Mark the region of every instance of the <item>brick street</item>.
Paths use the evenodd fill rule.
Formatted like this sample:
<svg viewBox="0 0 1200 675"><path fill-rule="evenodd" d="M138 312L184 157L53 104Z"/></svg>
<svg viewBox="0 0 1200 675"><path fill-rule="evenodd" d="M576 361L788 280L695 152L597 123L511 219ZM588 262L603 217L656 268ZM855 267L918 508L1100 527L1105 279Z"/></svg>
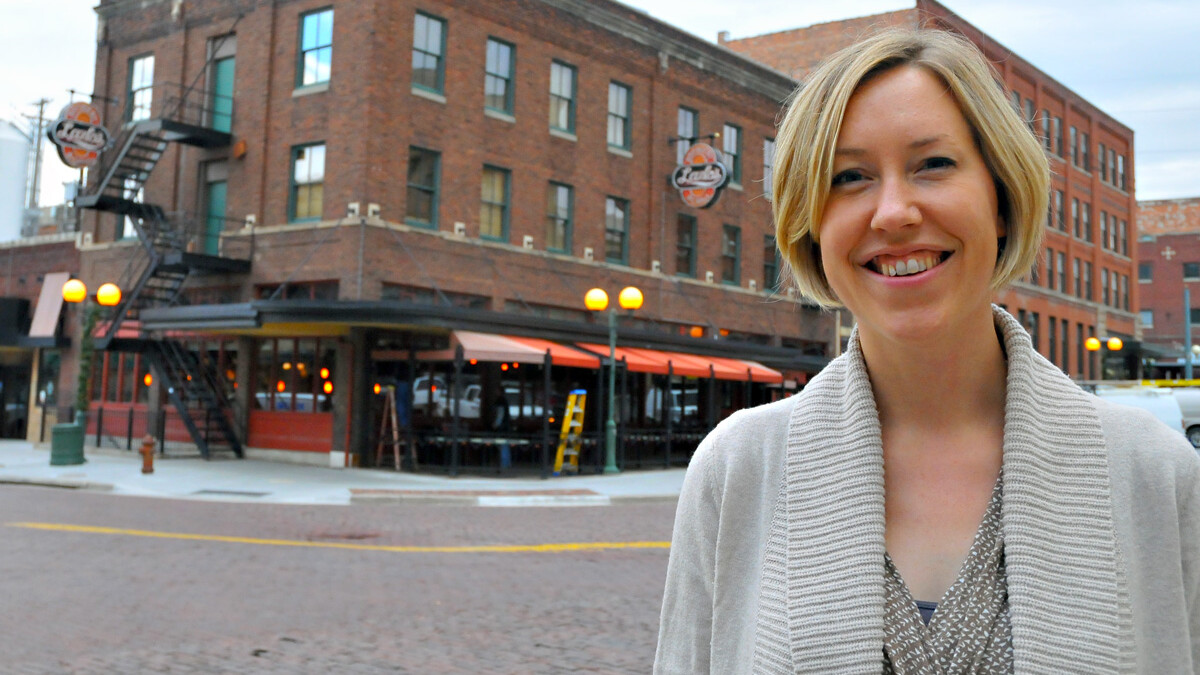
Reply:
<svg viewBox="0 0 1200 675"><path fill-rule="evenodd" d="M461 546L670 540L674 502L587 508L488 508L410 505L304 506L160 500L31 487L1 486L0 594L7 604L0 622L0 671L19 673L536 673L646 673L652 663L667 555L666 548L598 550L558 553L418 553L333 549L32 529L10 525L28 522L307 542L334 542L386 546Z"/></svg>

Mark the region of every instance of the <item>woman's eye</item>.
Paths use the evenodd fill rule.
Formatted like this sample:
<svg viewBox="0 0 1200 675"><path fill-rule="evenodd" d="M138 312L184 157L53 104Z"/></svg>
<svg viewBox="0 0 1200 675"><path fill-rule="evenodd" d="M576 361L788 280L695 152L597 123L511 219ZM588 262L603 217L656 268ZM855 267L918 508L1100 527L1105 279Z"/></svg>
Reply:
<svg viewBox="0 0 1200 675"><path fill-rule="evenodd" d="M953 160L945 157L934 157L926 160L923 164L923 168L932 169L936 169L952 167L956 165Z"/></svg>
<svg viewBox="0 0 1200 675"><path fill-rule="evenodd" d="M860 180L864 177L861 172L857 170L847 170L839 173L834 176L832 182L833 187L849 183Z"/></svg>

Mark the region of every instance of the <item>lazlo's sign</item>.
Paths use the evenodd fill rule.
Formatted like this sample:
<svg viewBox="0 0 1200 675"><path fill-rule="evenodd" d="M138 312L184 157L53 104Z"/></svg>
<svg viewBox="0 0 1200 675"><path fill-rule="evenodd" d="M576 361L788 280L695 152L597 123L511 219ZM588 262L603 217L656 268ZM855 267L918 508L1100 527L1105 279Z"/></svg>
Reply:
<svg viewBox="0 0 1200 675"><path fill-rule="evenodd" d="M697 208L707 208L716 203L722 190L729 180L729 173L717 152L709 144L697 143L690 146L683 157L683 163L677 166L671 177L671 184L678 190L684 202L690 206Z"/></svg>
<svg viewBox="0 0 1200 675"><path fill-rule="evenodd" d="M62 111L59 117L47 131L48 138L56 145L61 160L67 165L74 168L80 168L92 165L110 142L109 132L101 125L100 115L95 107L87 103L76 102L67 105Z"/></svg>

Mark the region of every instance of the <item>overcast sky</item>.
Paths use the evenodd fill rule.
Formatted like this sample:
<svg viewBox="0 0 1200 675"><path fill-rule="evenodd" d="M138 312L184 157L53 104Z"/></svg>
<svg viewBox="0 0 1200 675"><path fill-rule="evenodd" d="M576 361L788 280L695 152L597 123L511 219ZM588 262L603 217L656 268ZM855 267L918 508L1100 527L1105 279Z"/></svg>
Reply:
<svg viewBox="0 0 1200 675"><path fill-rule="evenodd" d="M1142 200L1200 196L1200 36L1200 2L1192 0L942 0L947 7L1135 131L1137 197ZM69 101L68 89L91 91L95 44L95 0L0 0L0 118L26 126L22 116L36 114L34 101L51 98L48 113L53 117ZM912 2L871 0L634 0L625 3L711 42L722 29L737 38L914 6ZM51 149L47 154L42 193L43 204L62 201L61 183L75 175L64 168Z"/></svg>

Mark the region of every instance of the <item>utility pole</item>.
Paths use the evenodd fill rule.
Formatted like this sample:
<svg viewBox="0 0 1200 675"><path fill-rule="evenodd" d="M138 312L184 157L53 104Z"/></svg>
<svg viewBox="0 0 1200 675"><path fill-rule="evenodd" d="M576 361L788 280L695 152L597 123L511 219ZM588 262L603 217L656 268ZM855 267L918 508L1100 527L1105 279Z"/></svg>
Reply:
<svg viewBox="0 0 1200 675"><path fill-rule="evenodd" d="M32 169L27 197L27 208L32 209L38 208L40 199L40 175L42 162L43 134L46 122L45 117L45 107L50 103L50 99L42 98L34 103L38 108L38 114L34 126L31 143L34 156ZM34 117L26 115L32 122Z"/></svg>

